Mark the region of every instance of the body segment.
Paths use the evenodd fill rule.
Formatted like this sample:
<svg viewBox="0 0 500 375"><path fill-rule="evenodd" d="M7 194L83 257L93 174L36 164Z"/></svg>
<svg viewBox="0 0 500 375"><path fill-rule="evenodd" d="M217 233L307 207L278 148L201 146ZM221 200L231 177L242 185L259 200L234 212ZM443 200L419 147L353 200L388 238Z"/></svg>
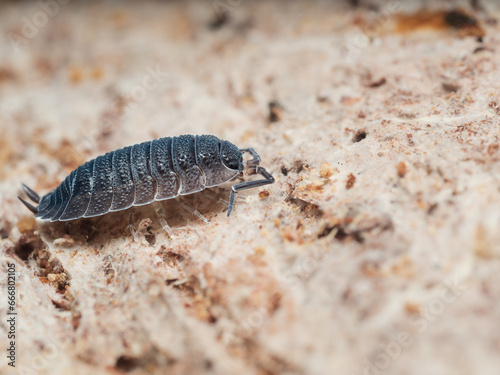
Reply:
<svg viewBox="0 0 500 375"><path fill-rule="evenodd" d="M95 159L93 171L93 185L89 204L84 216L87 217L91 217L101 215L109 211L113 200L113 173L112 165L113 153L108 153Z"/></svg>
<svg viewBox="0 0 500 375"><path fill-rule="evenodd" d="M197 165L201 168L205 176L205 188L216 186L235 177L235 170L227 168L224 164L220 156L220 141L217 137L208 135L201 136L197 135L195 138L195 144L196 148L195 153Z"/></svg>
<svg viewBox="0 0 500 375"><path fill-rule="evenodd" d="M59 221L71 220L76 217L83 217L89 205L91 197L93 184L93 168L95 160L92 160L77 168L75 176L72 182L72 188L70 197L62 197L62 200L58 204L60 209L58 213L50 217L50 221L54 221L61 220ZM61 185L56 189L62 192ZM67 206L63 210L62 206Z"/></svg>
<svg viewBox="0 0 500 375"><path fill-rule="evenodd" d="M172 157L174 170L180 178L181 187L180 191L180 195L186 195L201 191L205 188L205 177L200 167L196 164L195 145L195 138L191 135L182 135L184 136L174 137L172 141Z"/></svg>
<svg viewBox="0 0 500 375"><path fill-rule="evenodd" d="M177 174L175 173L172 161L172 151L171 149L172 139L169 137L151 141L151 172L152 176L156 182L157 189L156 193L155 200L163 200L177 197L180 187L180 180Z"/></svg>
<svg viewBox="0 0 500 375"><path fill-rule="evenodd" d="M147 142L139 144L133 146L131 152L131 158L130 163L134 186L135 188L135 198L133 204L135 206L144 205L154 201L156 193L156 185L151 174L150 165L150 142Z"/></svg>
<svg viewBox="0 0 500 375"><path fill-rule="evenodd" d="M130 161L130 155L132 147L129 146L123 149L120 149L113 152L112 161L112 176L113 198L110 211L117 211L126 209L132 206L135 198L135 190L132 175Z"/></svg>

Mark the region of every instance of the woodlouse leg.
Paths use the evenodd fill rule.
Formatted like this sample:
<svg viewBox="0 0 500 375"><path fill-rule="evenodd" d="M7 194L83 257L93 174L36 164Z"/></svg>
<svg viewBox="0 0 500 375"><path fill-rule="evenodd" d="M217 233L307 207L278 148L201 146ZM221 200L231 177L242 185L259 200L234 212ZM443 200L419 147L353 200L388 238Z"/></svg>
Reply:
<svg viewBox="0 0 500 375"><path fill-rule="evenodd" d="M138 242L139 240L136 234L136 231L134 225L135 217L135 213L131 213L129 216L129 223L127 226L133 237L135 242Z"/></svg>
<svg viewBox="0 0 500 375"><path fill-rule="evenodd" d="M187 224L182 227L180 227L180 229L184 229L189 228L193 221L193 218L190 212L182 207L182 203L179 199L175 202L182 208L177 211L182 218L184 220L183 221Z"/></svg>
<svg viewBox="0 0 500 375"><path fill-rule="evenodd" d="M255 169L255 173L260 175L265 178L261 180L249 181L243 182L232 186L232 190L230 195L230 199L227 216L229 217L234 206L235 194L239 191L252 188L274 183L275 181L274 177L262 167L256 165Z"/></svg>
<svg viewBox="0 0 500 375"><path fill-rule="evenodd" d="M169 237L173 237L172 229L168 224L166 220L166 213L161 202L157 201L156 201L152 203L152 206L159 220L160 226L161 224L162 229L166 231Z"/></svg>
<svg viewBox="0 0 500 375"><path fill-rule="evenodd" d="M127 226L134 240L134 242L138 242L139 240L136 234L136 231L133 225L131 224L130 224Z"/></svg>
<svg viewBox="0 0 500 375"><path fill-rule="evenodd" d="M215 190L213 191L210 189L205 190L204 194L208 195L214 200L218 203L222 203L226 205L230 202L222 198L219 194L222 192L226 193L226 190L216 187L215 187L211 189Z"/></svg>
<svg viewBox="0 0 500 375"><path fill-rule="evenodd" d="M89 233L87 237L87 240L91 240L97 231L97 227L94 225L92 225L90 229Z"/></svg>
<svg viewBox="0 0 500 375"><path fill-rule="evenodd" d="M180 203L181 207L187 211L191 214L195 216L200 219L206 223L209 223L209 220L204 217L201 213L192 206L183 200L183 198L181 198L181 202Z"/></svg>

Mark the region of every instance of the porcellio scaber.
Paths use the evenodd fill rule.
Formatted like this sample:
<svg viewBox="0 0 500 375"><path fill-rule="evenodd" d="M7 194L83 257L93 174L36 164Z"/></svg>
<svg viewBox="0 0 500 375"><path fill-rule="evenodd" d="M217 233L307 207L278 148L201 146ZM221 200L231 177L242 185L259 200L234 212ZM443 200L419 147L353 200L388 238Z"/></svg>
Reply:
<svg viewBox="0 0 500 375"><path fill-rule="evenodd" d="M244 171L248 174L260 174L263 179L238 183L232 186L227 214L229 216L233 207L236 193L242 190L274 183L274 177L259 165L261 160L253 148L240 149L230 142L211 135L183 135L179 136L160 138L113 151L89 161L76 169L53 191L40 198L38 194L23 184L23 188L29 198L38 205L37 207L18 197L30 211L34 213L36 218L47 221L66 221L103 215L109 212L124 210L133 206L139 206L184 195L192 194L231 180ZM247 151L253 158L245 162L242 155Z"/></svg>

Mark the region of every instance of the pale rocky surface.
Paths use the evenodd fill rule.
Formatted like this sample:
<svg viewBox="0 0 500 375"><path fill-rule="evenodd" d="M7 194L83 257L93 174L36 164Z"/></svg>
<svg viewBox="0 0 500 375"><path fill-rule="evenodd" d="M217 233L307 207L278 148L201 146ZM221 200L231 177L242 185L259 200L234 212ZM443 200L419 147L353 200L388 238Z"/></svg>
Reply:
<svg viewBox="0 0 500 375"><path fill-rule="evenodd" d="M16 369L9 368L5 354L0 355L0 373L5 374L409 374L498 374L500 363L500 168L499 131L500 127L499 14L495 3L482 2L475 10L460 2L361 3L357 8L342 2L242 2L70 3L59 8L38 31L25 29L41 9L38 3L1 3L0 20L3 41L0 46L0 284L0 342L6 342L7 262L17 262L18 318ZM68 223L35 223L17 198L23 182L45 195L78 165L105 152L153 138L187 133L216 135L243 147L254 146L277 181L274 185L242 193L230 218L225 213L230 185L163 204L174 232L172 239L162 230L151 206ZM478 19L485 33L482 44L474 35L443 25L443 12L460 5ZM430 25L409 22L425 5L438 21ZM221 4L228 9L227 22L216 25L213 4ZM210 220L206 224L181 207L188 202ZM275 121L270 121L269 102L280 103L273 111Z"/></svg>

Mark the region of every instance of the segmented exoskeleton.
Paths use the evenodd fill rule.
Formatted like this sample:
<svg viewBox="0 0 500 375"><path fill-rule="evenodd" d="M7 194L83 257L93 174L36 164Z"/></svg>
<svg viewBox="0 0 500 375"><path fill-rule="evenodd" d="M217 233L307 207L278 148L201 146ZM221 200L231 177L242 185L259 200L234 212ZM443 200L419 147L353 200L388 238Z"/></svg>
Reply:
<svg viewBox="0 0 500 375"><path fill-rule="evenodd" d="M235 193L241 190L274 183L274 177L260 166L260 158L253 148L238 149L234 144L211 135L183 135L174 137L167 137L138 144L111 152L85 163L73 171L55 190L40 198L37 193L23 184L23 188L30 199L40 205L36 207L19 197L22 202L41 220L52 221L65 221L102 215L112 211L117 211L158 201L175 198L180 195L188 195L231 180L246 169L251 174L261 174L264 179L239 183L232 186L227 214L229 217L234 204ZM245 162L242 157L244 152L249 152L253 158Z"/></svg>

